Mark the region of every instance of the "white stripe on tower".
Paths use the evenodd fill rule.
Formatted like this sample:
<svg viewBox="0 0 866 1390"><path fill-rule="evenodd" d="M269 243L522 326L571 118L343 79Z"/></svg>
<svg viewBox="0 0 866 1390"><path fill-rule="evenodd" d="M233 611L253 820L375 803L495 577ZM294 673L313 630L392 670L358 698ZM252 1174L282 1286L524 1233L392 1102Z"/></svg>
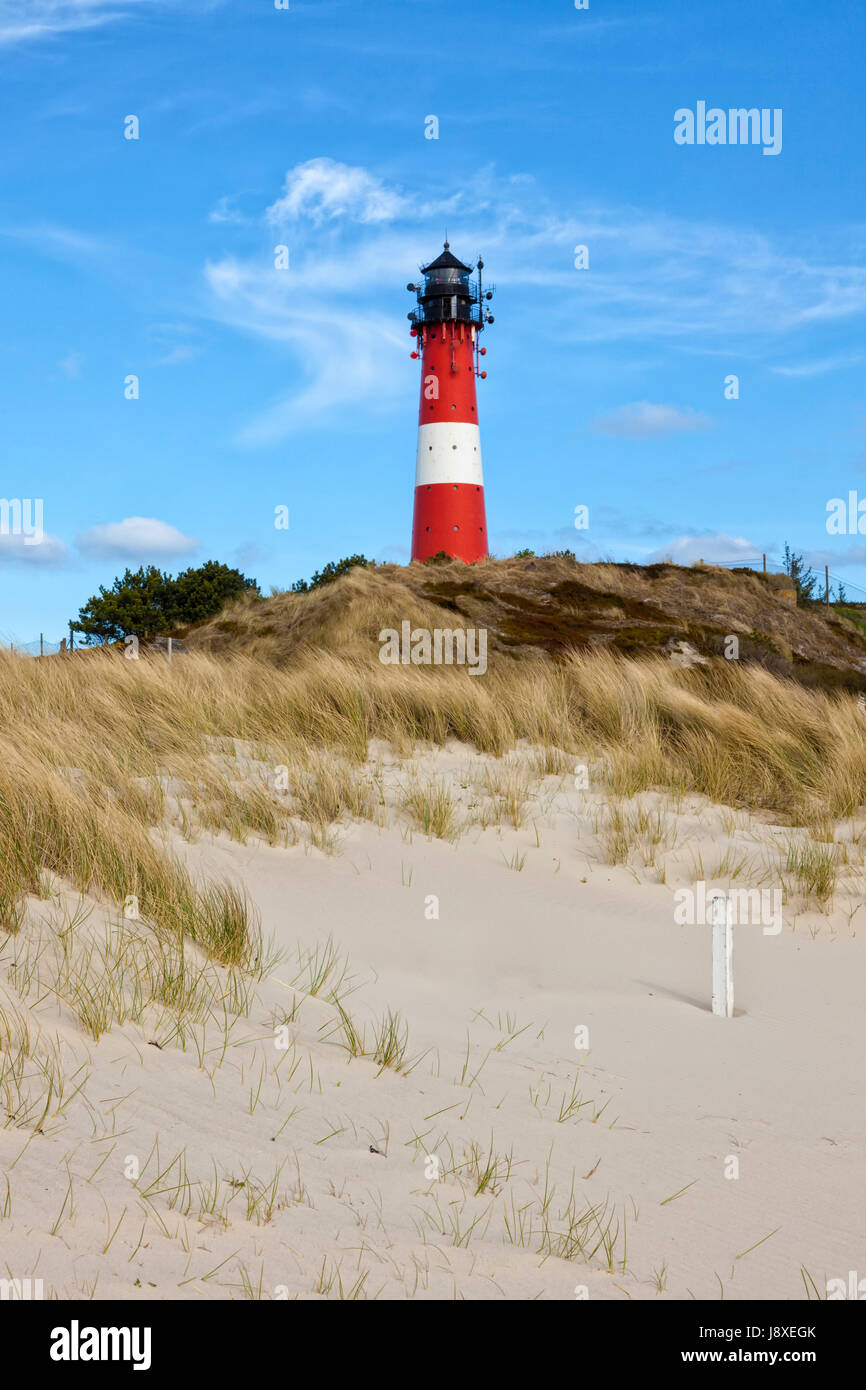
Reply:
<svg viewBox="0 0 866 1390"><path fill-rule="evenodd" d="M478 424L443 421L419 425L416 466L416 487L437 484L460 484L483 486L480 432Z"/></svg>

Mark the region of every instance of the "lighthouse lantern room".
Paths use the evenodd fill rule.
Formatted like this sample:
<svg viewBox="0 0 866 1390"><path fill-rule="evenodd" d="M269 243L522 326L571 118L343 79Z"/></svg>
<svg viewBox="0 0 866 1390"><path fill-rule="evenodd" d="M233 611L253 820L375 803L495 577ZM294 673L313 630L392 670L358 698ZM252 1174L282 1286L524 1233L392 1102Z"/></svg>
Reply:
<svg viewBox="0 0 866 1390"><path fill-rule="evenodd" d="M487 537L475 378L487 376L479 367L479 358L487 352L478 343L481 330L494 319L486 308L493 291L482 286L483 260L477 262L477 279L471 279L473 269L454 257L446 240L442 254L421 270L424 284L407 286L417 296L417 307L408 315L418 350L411 353L422 365L412 547L412 559L423 561L442 552L471 564L487 556Z"/></svg>

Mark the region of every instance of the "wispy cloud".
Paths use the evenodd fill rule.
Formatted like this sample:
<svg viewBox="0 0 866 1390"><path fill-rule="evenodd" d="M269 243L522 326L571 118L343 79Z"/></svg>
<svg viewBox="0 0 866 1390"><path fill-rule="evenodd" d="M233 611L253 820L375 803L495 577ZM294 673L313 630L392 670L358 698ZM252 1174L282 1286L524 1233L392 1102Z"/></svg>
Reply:
<svg viewBox="0 0 866 1390"><path fill-rule="evenodd" d="M501 183L489 171L478 180L478 208L485 225L484 248L499 283L558 290L566 336L573 341L595 342L650 338L656 342L688 342L689 350L709 353L737 349L752 360L764 354L773 339L866 316L866 266L862 261L862 239L856 227L826 236L809 257L801 239L795 248L736 224L709 223L690 218L648 214L634 208L587 206L565 215L529 178ZM588 247L589 269L574 268L575 247Z"/></svg>
<svg viewBox="0 0 866 1390"><path fill-rule="evenodd" d="M198 540L186 536L174 526L158 519L133 516L118 522L95 525L77 537L77 545L82 554L92 557L149 560L163 560L189 554L199 546Z"/></svg>
<svg viewBox="0 0 866 1390"><path fill-rule="evenodd" d="M656 438L672 434L709 428L711 422L707 417L695 411L674 406L641 401L625 405L594 421L594 426L599 432L614 436L633 438Z"/></svg>
<svg viewBox="0 0 866 1390"><path fill-rule="evenodd" d="M75 31L95 28L124 18L142 6L171 5L176 0L0 0L0 46L13 44Z"/></svg>
<svg viewBox="0 0 866 1390"><path fill-rule="evenodd" d="M162 354L156 359L155 366L173 366L192 361L201 354L202 348L197 344L181 340L195 335L198 330L189 324L181 323L159 323L148 326L148 335L162 350Z"/></svg>
<svg viewBox="0 0 866 1390"><path fill-rule="evenodd" d="M250 224L250 219L238 210L234 205L235 199L227 195L220 197L208 215L208 222L219 225L224 224L230 225L245 226Z"/></svg>
<svg viewBox="0 0 866 1390"><path fill-rule="evenodd" d="M842 354L788 366L775 366L770 369L776 374L794 378L810 377L825 374L829 372L854 366L861 364L864 360L863 354Z"/></svg>
<svg viewBox="0 0 866 1390"><path fill-rule="evenodd" d="M697 472L702 475L712 476L713 475L722 475L741 472L750 466L745 460L734 458L707 465L698 469Z"/></svg>
<svg viewBox="0 0 866 1390"><path fill-rule="evenodd" d="M15 226L0 224L0 235L28 243L42 251L63 258L98 259L113 249L105 240L52 223L41 222Z"/></svg>
<svg viewBox="0 0 866 1390"><path fill-rule="evenodd" d="M64 376L71 380L79 379L82 375L83 363L84 359L81 353L74 351L70 353L58 363L59 369Z"/></svg>
<svg viewBox="0 0 866 1390"><path fill-rule="evenodd" d="M218 316L242 330L281 343L293 349L305 372L305 384L289 395L272 403L240 432L239 441L244 444L270 443L339 407L355 404L366 410L380 409L390 404L402 386L400 367L406 368L407 339L390 317L367 306L362 312L348 304L337 305L309 289L303 272L269 270L230 259L206 267L206 278Z"/></svg>
<svg viewBox="0 0 866 1390"><path fill-rule="evenodd" d="M0 565L12 565L51 569L65 568L71 561L67 546L58 538L44 533L34 544L33 537L0 531Z"/></svg>
<svg viewBox="0 0 866 1390"><path fill-rule="evenodd" d="M649 563L670 560L684 566L702 559L708 563L716 563L720 561L744 561L757 559L763 551L757 543L741 537L733 537L725 533L680 536L648 556Z"/></svg>
<svg viewBox="0 0 866 1390"><path fill-rule="evenodd" d="M191 361L200 354L201 349L196 346L185 344L181 344L172 348L155 362L157 366L173 366Z"/></svg>
<svg viewBox="0 0 866 1390"><path fill-rule="evenodd" d="M837 566L866 565L866 545L854 542L835 550L827 549L807 551L804 557L808 565L818 568L828 567L831 571Z"/></svg>
<svg viewBox="0 0 866 1390"><path fill-rule="evenodd" d="M54 223L41 221L16 224L0 223L0 238L8 238L25 246L34 254L74 266L101 279L127 287L136 272L140 273L147 252L133 247L132 243L114 240Z"/></svg>

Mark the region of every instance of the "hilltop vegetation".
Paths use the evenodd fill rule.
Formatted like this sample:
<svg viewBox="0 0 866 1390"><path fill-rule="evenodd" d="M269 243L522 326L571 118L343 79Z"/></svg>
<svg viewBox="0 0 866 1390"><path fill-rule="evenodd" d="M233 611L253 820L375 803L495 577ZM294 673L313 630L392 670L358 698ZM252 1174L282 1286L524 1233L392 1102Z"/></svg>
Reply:
<svg viewBox="0 0 866 1390"><path fill-rule="evenodd" d="M402 621L430 629L473 626L487 629L491 665L527 660L562 660L568 653L606 650L625 656L667 655L682 641L707 658L726 656L732 636L737 638L737 660L810 684L866 690L866 635L835 606L797 606L795 587L787 576L702 566L581 564L566 555L488 560L469 567L459 562L362 567L357 556L344 574L307 592L277 592L268 598L247 595L210 620L180 633L192 649L213 654L245 653L279 666L293 664L302 652L324 650L364 662L375 662L382 628L399 628Z"/></svg>

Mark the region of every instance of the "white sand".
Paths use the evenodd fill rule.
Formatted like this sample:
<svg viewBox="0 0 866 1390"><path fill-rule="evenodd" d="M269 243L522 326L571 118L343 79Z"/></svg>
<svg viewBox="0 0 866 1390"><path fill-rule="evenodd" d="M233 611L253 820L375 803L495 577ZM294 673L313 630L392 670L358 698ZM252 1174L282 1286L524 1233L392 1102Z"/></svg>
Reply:
<svg viewBox="0 0 866 1390"><path fill-rule="evenodd" d="M216 1021L205 1027L205 1072L193 1039L156 1048L148 1040L168 1036L168 1023L125 1024L95 1043L49 998L32 1012L46 1033L60 1032L90 1071L84 1090L41 1135L13 1125L0 1130L0 1216L9 1184L11 1215L0 1223L0 1277L42 1277L46 1297L163 1298L340 1296L423 1297L571 1298L583 1287L591 1298L804 1298L803 1266L819 1287L864 1266L863 1168L864 938L858 875L852 868L830 914L802 913L790 898L781 935L735 927L736 1017L722 1020L710 1012L710 928L674 924L673 889L710 873L726 851L772 861L772 838L791 835L748 816L727 814L693 798L667 812L677 845L658 851L657 867L604 865L595 829L601 797L573 789L571 778L549 778L534 789L522 829L470 827L454 845L424 838L391 803L383 825L342 826L340 854L207 838L176 845L196 874L242 879L286 958L273 972L283 982L297 973L296 949L332 937L350 959L357 988L343 1003L367 1032L389 1006L409 1023L409 1058L423 1057L406 1076L346 1054L334 1032L336 1009L323 997L303 997L288 1031L294 1051L276 1049L273 1024L296 996L276 979L265 981L250 1018L236 1020L227 1043ZM466 775L486 762L466 748L454 747L416 759L419 775L445 777L468 806L479 801ZM550 1229L562 1233L572 1180L575 1212L596 1209L573 1260L539 1253L546 1181ZM510 1178L479 1196L468 1169L450 1173L473 1145L513 1156ZM129 1155L143 1168L157 1136L162 1168L183 1150L191 1190L171 1168L148 1207L140 1192L157 1173L155 1153L137 1187L123 1172ZM246 1193L280 1169L278 1208L266 1225L246 1220ZM388 803L411 775L380 748ZM576 1076L583 1105L575 1117L556 1119ZM522 1247L507 1239L506 1214L528 1233ZM589 1051L573 1047L577 1026L589 1027ZM438 1157L444 1178L426 1178L427 1155ZM425 917L427 895L439 896L439 920ZM592 1247L619 1228L612 1254ZM47 903L31 903L32 920L50 916ZM739 1160L739 1178L724 1175L730 1155ZM507 867L514 854L526 855L521 872ZM751 869L735 885L758 884Z"/></svg>

